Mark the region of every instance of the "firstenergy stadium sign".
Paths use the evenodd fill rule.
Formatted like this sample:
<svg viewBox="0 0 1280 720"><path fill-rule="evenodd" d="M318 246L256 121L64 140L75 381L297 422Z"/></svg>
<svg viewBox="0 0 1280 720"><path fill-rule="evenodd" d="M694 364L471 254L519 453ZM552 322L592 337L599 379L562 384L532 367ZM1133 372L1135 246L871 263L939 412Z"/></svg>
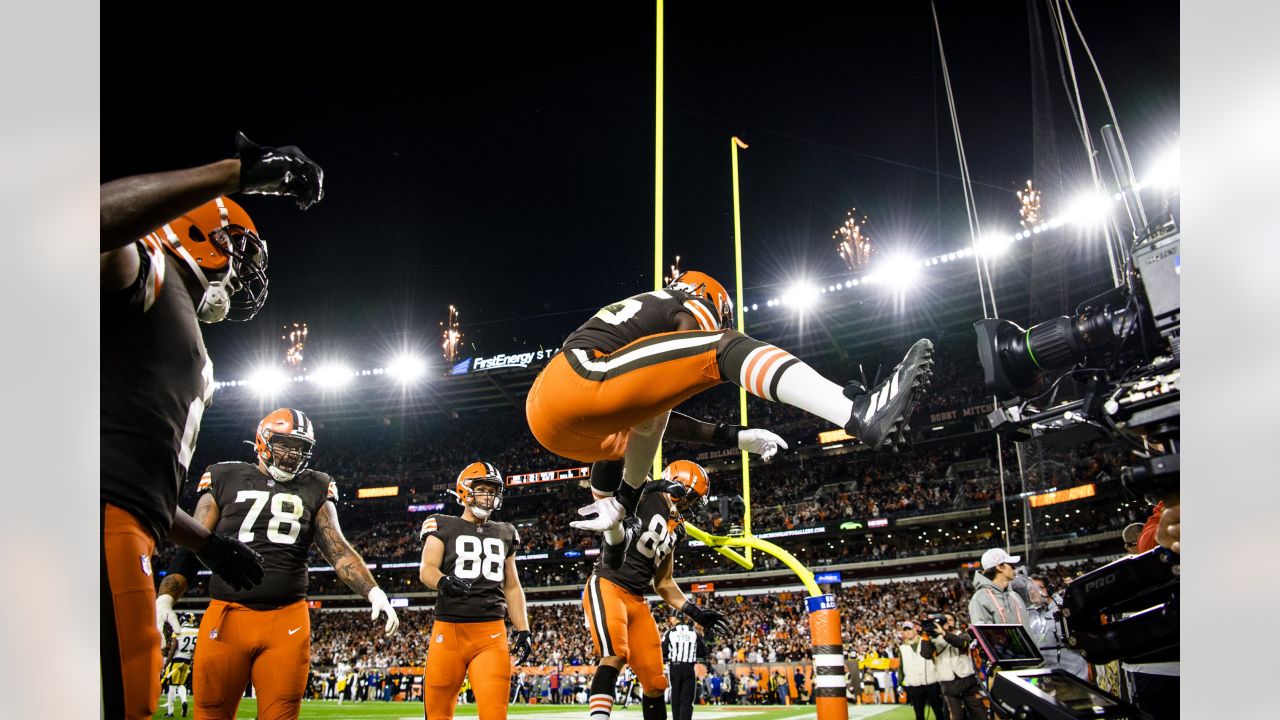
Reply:
<svg viewBox="0 0 1280 720"><path fill-rule="evenodd" d="M560 351L560 347L508 354L500 354L492 356L479 356L464 359L456 363L449 371L449 375L462 375L475 372L485 372L494 370L513 369L526 369L532 365L549 360Z"/></svg>
<svg viewBox="0 0 1280 720"><path fill-rule="evenodd" d="M590 477L590 466L584 466L572 468L548 471L508 475L505 483L509 486L586 478Z"/></svg>

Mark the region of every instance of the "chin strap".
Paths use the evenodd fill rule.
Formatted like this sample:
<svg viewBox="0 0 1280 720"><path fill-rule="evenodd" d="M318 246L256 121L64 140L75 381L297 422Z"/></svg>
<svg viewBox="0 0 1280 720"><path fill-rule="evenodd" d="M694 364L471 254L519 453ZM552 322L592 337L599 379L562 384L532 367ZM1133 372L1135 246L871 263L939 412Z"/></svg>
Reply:
<svg viewBox="0 0 1280 720"><path fill-rule="evenodd" d="M232 276L230 266L226 277L217 281L210 281L198 264L190 254L182 245L180 240L167 223L162 228L175 254L186 262L200 283L204 291L196 311L199 321L207 323L214 323L224 320L230 308L230 296L226 289L226 283Z"/></svg>

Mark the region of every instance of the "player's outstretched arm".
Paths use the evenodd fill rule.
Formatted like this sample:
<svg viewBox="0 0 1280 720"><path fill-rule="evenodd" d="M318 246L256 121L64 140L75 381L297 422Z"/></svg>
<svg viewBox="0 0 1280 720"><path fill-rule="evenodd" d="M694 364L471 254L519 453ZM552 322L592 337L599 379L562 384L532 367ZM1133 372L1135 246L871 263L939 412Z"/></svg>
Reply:
<svg viewBox="0 0 1280 720"><path fill-rule="evenodd" d="M679 610L697 624L702 626L708 634L723 636L728 635L730 630L727 620L723 614L717 611L701 608L687 598L674 581L673 572L674 553L667 556L655 575L653 583L655 591L668 605Z"/></svg>
<svg viewBox="0 0 1280 720"><path fill-rule="evenodd" d="M345 538L339 524L336 508L332 502L325 502L317 514L316 543L322 554L334 568L338 577L357 594L368 599L373 607L373 618L384 613L387 617L385 629L386 634L394 633L399 625L399 620L384 591L380 589L364 561Z"/></svg>
<svg viewBox="0 0 1280 720"><path fill-rule="evenodd" d="M787 443L779 436L769 430L748 428L724 423L707 423L677 412L672 412L668 421L665 438L671 440L714 445L727 448L735 448L758 454L767 462L773 458L780 449L788 449Z"/></svg>
<svg viewBox="0 0 1280 720"><path fill-rule="evenodd" d="M294 146L275 148L256 145L241 132L236 139L237 157L187 169L138 175L114 180L100 186L100 252L105 253L125 246L180 215L217 197L238 192L249 194L282 195L293 197L300 208L305 209L323 199L323 170Z"/></svg>
<svg viewBox="0 0 1280 720"><path fill-rule="evenodd" d="M125 246L188 211L220 196L235 192L239 189L240 159L228 159L193 168L137 175L111 181L100 186L100 253Z"/></svg>
<svg viewBox="0 0 1280 720"><path fill-rule="evenodd" d="M532 650L532 641L527 612L525 595L516 569L514 555L506 557L504 572L503 590L506 601L508 614L515 632L511 650L513 655L517 657L517 665L524 665Z"/></svg>

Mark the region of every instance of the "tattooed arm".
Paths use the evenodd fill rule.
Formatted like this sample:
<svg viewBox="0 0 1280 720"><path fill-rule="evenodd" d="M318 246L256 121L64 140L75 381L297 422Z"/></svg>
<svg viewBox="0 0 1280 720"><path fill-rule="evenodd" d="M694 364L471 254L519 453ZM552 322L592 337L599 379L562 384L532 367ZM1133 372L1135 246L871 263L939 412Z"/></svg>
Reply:
<svg viewBox="0 0 1280 720"><path fill-rule="evenodd" d="M345 538L340 527L335 505L331 502L325 502L317 514L317 529L315 541L320 551L334 568L337 575L348 587L361 597L367 597L370 591L378 585L363 560Z"/></svg>

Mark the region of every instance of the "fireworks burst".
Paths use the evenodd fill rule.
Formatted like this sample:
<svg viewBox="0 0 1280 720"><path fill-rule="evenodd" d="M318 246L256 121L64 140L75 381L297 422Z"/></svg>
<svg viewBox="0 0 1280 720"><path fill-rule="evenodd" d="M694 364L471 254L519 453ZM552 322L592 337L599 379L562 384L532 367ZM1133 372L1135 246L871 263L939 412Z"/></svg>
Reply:
<svg viewBox="0 0 1280 720"><path fill-rule="evenodd" d="M1025 191L1018 191L1017 196L1021 205L1020 209L1021 223L1024 229L1029 229L1040 223L1041 203L1041 195L1039 191L1034 189L1032 179L1027 179Z"/></svg>
<svg viewBox="0 0 1280 720"><path fill-rule="evenodd" d="M288 324L283 326L284 333L282 339L286 346L285 355L285 365L292 367L299 367L304 359L304 352L308 334L308 327L305 322Z"/></svg>
<svg viewBox="0 0 1280 720"><path fill-rule="evenodd" d="M677 255L673 264L669 266L670 270L669 269L670 274L668 277L664 277L663 284L668 285L676 279L680 275L681 271L679 270L680 256Z"/></svg>
<svg viewBox="0 0 1280 720"><path fill-rule="evenodd" d="M457 361L458 350L462 337L458 320L459 315L455 306L449 305L448 322L441 322L442 332L442 347L445 360L451 365Z"/></svg>
<svg viewBox="0 0 1280 720"><path fill-rule="evenodd" d="M864 231L869 218L864 213L859 220L856 208L852 208L847 214L845 222L833 232L832 239L836 241L838 254L844 260L850 271L858 271L866 268L873 250L869 235Z"/></svg>

